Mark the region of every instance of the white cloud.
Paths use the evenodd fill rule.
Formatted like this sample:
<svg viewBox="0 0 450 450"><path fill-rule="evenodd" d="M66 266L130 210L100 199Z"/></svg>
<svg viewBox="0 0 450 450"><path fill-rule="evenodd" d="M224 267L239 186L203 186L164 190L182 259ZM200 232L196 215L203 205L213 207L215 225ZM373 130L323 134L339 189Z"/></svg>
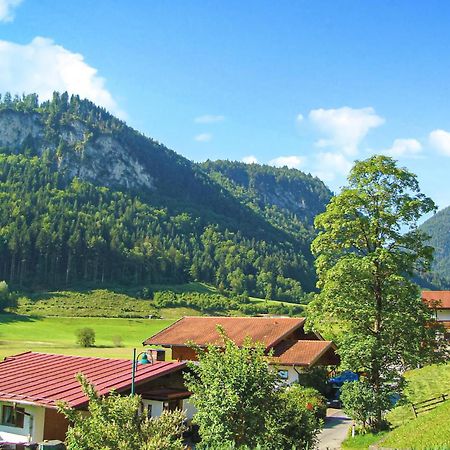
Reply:
<svg viewBox="0 0 450 450"><path fill-rule="evenodd" d="M421 153L422 149L422 145L418 140L414 139L395 139L391 148L381 151L385 154L394 157L414 157Z"/></svg>
<svg viewBox="0 0 450 450"><path fill-rule="evenodd" d="M450 132L440 129L436 129L429 134L429 141L430 145L440 152L442 155L450 156Z"/></svg>
<svg viewBox="0 0 450 450"><path fill-rule="evenodd" d="M202 116L196 117L194 120L195 123L202 124L209 124L214 123L221 122L225 120L225 117L222 115L204 115Z"/></svg>
<svg viewBox="0 0 450 450"><path fill-rule="evenodd" d="M296 122L298 123L302 123L304 120L304 116L302 114L298 114L296 118Z"/></svg>
<svg viewBox="0 0 450 450"><path fill-rule="evenodd" d="M36 37L28 44L23 45L0 40L0 91L8 91L14 94L31 93L37 93L41 100L51 99L53 91L67 91L71 94L78 94L83 98L87 98L123 118L125 114L120 109L109 91L105 88L105 79L99 76L97 70L87 64L81 54L72 52L59 45L55 44L53 40L41 37Z"/></svg>
<svg viewBox="0 0 450 450"><path fill-rule="evenodd" d="M382 125L386 120L376 114L374 109L370 107L358 109L347 107L342 107L337 109L322 109L311 110L308 116L309 119L319 132L323 133L327 137L318 140L315 144L319 147L333 147L343 152L348 155L353 155L357 154L359 145L371 129Z"/></svg>
<svg viewBox="0 0 450 450"><path fill-rule="evenodd" d="M316 157L316 168L312 173L324 181L328 182L333 181L340 176L346 176L350 170L352 166L352 162L348 160L346 156L340 153L326 152L320 152Z"/></svg>
<svg viewBox="0 0 450 450"><path fill-rule="evenodd" d="M253 155L249 155L242 158L242 162L246 163L247 164L254 164L258 163L258 159Z"/></svg>
<svg viewBox="0 0 450 450"><path fill-rule="evenodd" d="M291 155L293 156L281 156L276 158L269 161L269 165L272 165L276 167L282 167L286 166L289 168L294 168L298 169L304 165L306 161L306 157Z"/></svg>
<svg viewBox="0 0 450 450"><path fill-rule="evenodd" d="M19 6L22 1L23 0L0 0L0 22L10 22L14 20L14 9L18 6Z"/></svg>
<svg viewBox="0 0 450 450"><path fill-rule="evenodd" d="M194 138L195 141L202 142L208 142L212 140L212 134L208 133L203 133L196 135Z"/></svg>

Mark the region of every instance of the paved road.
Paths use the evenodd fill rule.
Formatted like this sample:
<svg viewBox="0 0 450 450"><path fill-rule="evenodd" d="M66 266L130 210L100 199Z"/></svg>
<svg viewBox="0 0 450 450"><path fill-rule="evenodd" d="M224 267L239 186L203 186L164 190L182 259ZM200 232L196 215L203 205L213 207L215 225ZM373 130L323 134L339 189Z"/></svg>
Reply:
<svg viewBox="0 0 450 450"><path fill-rule="evenodd" d="M342 441L347 437L348 430L352 423L352 421L344 414L342 410L329 408L327 411L327 417L325 420L324 428L319 436L319 442L317 448L319 450L340 450Z"/></svg>

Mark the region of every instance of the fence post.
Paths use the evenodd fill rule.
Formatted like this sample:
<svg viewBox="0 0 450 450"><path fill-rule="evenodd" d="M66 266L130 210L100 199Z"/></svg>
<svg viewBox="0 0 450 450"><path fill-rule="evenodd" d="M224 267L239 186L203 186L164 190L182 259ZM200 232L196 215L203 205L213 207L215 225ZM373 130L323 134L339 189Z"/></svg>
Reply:
<svg viewBox="0 0 450 450"><path fill-rule="evenodd" d="M416 409L414 405L415 404L411 404L413 412L415 416L416 419L418 417Z"/></svg>

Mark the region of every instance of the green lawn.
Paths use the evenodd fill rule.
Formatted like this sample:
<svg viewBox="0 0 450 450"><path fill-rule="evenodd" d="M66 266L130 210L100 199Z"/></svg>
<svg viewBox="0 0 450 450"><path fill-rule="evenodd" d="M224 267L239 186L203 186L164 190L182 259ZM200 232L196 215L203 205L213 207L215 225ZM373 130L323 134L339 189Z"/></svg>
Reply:
<svg viewBox="0 0 450 450"><path fill-rule="evenodd" d="M398 427L388 434L382 442L382 447L392 447L400 449L450 449L450 401L448 401L428 413L419 416L418 418Z"/></svg>
<svg viewBox="0 0 450 450"><path fill-rule="evenodd" d="M342 449L367 449L369 445L377 443L382 447L400 449L450 449L450 401L446 402L430 412L422 414L416 419L409 404L404 404L393 409L387 416L394 429L390 432L376 435L370 434L347 439L343 445ZM428 366L410 371L405 374L407 385L405 392L406 402L417 402L437 396L443 393L450 393L450 364Z"/></svg>
<svg viewBox="0 0 450 450"><path fill-rule="evenodd" d="M369 446L377 443L386 433L382 433L376 434L368 433L368 434L356 436L354 438L350 437L345 440L342 444L342 450L364 449L368 449Z"/></svg>
<svg viewBox="0 0 450 450"><path fill-rule="evenodd" d="M128 358L132 356L132 347L141 348L143 340L171 324L174 320L140 319L95 318L29 317L10 314L0 314L0 358L30 350L36 351L78 355ZM77 330L86 327L94 328L96 335L96 348L81 348L76 345L76 338L75 334ZM118 336L124 345L118 348L113 345Z"/></svg>
<svg viewBox="0 0 450 450"><path fill-rule="evenodd" d="M432 365L410 371L405 374L407 385L405 392L408 401L413 403L428 399L446 393L450 393L450 364L445 365ZM415 418L410 405L404 405L396 408L388 414L387 418L393 426L398 426L406 423Z"/></svg>

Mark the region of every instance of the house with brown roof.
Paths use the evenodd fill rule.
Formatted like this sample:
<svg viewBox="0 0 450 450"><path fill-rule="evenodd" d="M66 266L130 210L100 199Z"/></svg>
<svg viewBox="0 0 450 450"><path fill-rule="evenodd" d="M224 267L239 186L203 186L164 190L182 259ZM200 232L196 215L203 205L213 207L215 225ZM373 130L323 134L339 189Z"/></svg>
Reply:
<svg viewBox="0 0 450 450"><path fill-rule="evenodd" d="M339 364L339 359L336 353L336 347L333 342L324 340L321 336L315 333L306 332L304 328L305 318L271 317L184 317L173 324L144 341L143 345L171 348L173 359L178 361L197 360L196 352L187 343L192 342L203 348L209 345L223 346L223 342L218 333L217 326L222 327L227 335L231 339L238 345L242 345L247 336L253 341L262 343L267 353L272 353L272 363L278 368L280 377L289 383L297 381L300 371L314 366L333 366Z"/></svg>
<svg viewBox="0 0 450 450"><path fill-rule="evenodd" d="M443 324L447 332L450 336L450 291L446 290L446 291L440 290L442 291L422 291L422 301L428 305L434 312L436 321Z"/></svg>
<svg viewBox="0 0 450 450"><path fill-rule="evenodd" d="M121 394L127 395L131 392L132 376L132 361L119 359L86 357L28 352L5 358L0 364L0 449L3 443L19 444L54 439L64 441L68 423L64 416L57 412L56 403L63 400L75 409L87 410L88 401L75 377L79 373L83 373L94 386L100 395L107 395L113 390ZM147 364L137 364L134 378L135 393L142 395L142 411L152 416L159 416L164 409L171 410L177 408L187 411L187 415L191 417L192 409L187 402L190 393L185 390L182 373L186 366L185 362L168 362L155 360Z"/></svg>

